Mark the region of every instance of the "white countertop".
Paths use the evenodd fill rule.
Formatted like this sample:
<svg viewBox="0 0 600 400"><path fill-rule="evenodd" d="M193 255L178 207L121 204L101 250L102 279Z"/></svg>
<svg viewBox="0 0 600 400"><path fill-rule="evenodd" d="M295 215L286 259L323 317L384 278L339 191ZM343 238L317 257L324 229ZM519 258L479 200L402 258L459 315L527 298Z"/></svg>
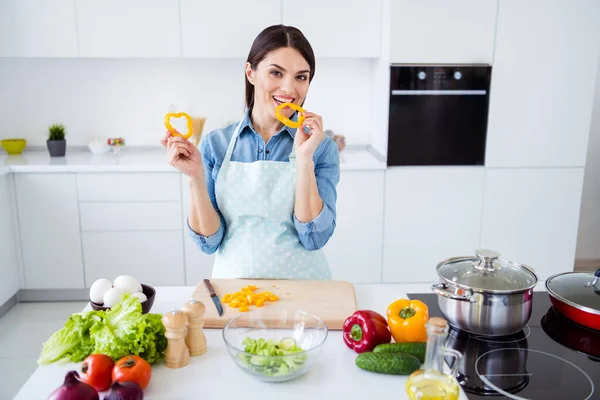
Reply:
<svg viewBox="0 0 600 400"><path fill-rule="evenodd" d="M151 382L144 392L144 399L190 399L198 396L222 399L242 398L247 399L305 399L309 396L315 399L330 399L337 397L356 399L408 399L404 389L407 377L372 373L359 369L355 364L356 354L343 343L341 331L330 331L321 356L309 372L300 378L282 383L270 383L262 382L248 375L236 366L225 348L220 329L205 329L208 348L207 354L191 358L190 364L181 369L168 369L162 364L153 365ZM430 284L356 284L357 309L371 309L384 315L388 305L396 299L407 297L406 293L430 293ZM16 396L17 400L44 399L63 382L66 371L79 369L80 364L39 366ZM154 306L151 312L163 314L174 307L180 308L193 292L194 287L158 287ZM461 391L461 400L468 399ZM83 310L90 310L89 305Z"/></svg>
<svg viewBox="0 0 600 400"><path fill-rule="evenodd" d="M72 172L176 172L176 170L168 164L166 154L163 148L123 147L119 156L111 152L104 154L94 154L86 149L67 149L65 157L51 158L47 150L41 149L26 151L21 155L12 155L0 154L0 175L10 172L21 173ZM359 147L353 148L349 147L340 152L340 170L385 170L387 164L365 147Z"/></svg>

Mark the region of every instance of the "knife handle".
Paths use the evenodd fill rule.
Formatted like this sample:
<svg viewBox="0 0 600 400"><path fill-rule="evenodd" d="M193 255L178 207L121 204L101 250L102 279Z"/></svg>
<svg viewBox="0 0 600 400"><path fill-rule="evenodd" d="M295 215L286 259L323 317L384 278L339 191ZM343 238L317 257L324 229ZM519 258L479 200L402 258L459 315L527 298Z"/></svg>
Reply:
<svg viewBox="0 0 600 400"><path fill-rule="evenodd" d="M216 296L216 294L212 285L209 279L203 279L204 283L207 288L208 289L211 296Z"/></svg>

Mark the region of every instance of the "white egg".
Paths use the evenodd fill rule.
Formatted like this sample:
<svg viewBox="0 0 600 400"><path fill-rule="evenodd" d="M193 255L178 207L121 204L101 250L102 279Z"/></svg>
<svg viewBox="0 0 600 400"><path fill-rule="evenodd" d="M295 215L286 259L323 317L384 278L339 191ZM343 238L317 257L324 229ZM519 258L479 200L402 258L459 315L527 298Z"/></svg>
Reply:
<svg viewBox="0 0 600 400"><path fill-rule="evenodd" d="M111 307L119 301L125 293L126 292L122 289L113 287L106 292L103 299L104 303L104 307Z"/></svg>
<svg viewBox="0 0 600 400"><path fill-rule="evenodd" d="M90 286L89 296L91 301L98 304L102 304L103 302L104 295L108 290L112 288L112 284L109 279L102 278L97 280Z"/></svg>
<svg viewBox="0 0 600 400"><path fill-rule="evenodd" d="M125 292L133 294L134 293L142 293L142 287L138 280L131 276L127 275L121 275L115 279L113 283L113 287L123 289Z"/></svg>
<svg viewBox="0 0 600 400"><path fill-rule="evenodd" d="M144 293L136 292L138 293L134 293L130 296L137 298L142 302L146 301L147 299L146 295Z"/></svg>

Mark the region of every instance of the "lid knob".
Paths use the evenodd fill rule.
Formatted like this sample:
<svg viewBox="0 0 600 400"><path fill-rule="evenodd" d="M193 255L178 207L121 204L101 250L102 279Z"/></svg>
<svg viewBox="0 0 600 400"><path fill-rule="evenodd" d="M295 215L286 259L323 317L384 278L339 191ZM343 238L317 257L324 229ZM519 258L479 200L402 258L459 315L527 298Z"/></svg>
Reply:
<svg viewBox="0 0 600 400"><path fill-rule="evenodd" d="M600 269L598 269L594 274L594 280L591 282L585 284L586 287L595 287L596 285L600 280Z"/></svg>
<svg viewBox="0 0 600 400"><path fill-rule="evenodd" d="M477 268L481 270L494 271L498 269L494 264L494 261L498 259L502 255L498 252L493 250L485 249L479 249L474 252L480 260L479 264L475 266Z"/></svg>

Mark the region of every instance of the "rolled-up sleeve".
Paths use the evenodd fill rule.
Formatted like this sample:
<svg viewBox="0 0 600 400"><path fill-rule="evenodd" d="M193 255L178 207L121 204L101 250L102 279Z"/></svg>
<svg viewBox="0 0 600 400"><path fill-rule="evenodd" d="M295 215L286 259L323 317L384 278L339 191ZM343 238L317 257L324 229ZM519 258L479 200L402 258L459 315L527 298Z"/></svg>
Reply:
<svg viewBox="0 0 600 400"><path fill-rule="evenodd" d="M323 207L321 211L313 220L305 222L300 222L294 213L294 222L300 241L305 248L310 251L318 250L324 247L334 233L336 225L336 215L337 187L340 178L339 153L337 146L331 138L326 137L321 145L323 151L315 153L315 175L319 194L323 202Z"/></svg>
<svg viewBox="0 0 600 400"><path fill-rule="evenodd" d="M210 147L207 140L202 140L199 146L199 148L202 158L205 174L208 193L212 204L219 216L221 222L218 231L210 236L206 236L199 234L192 229L189 224L189 217L187 220L187 228L188 234L201 251L207 254L212 254L216 252L223 239L225 231L225 221L217 205L215 190L215 181L213 177L213 171L215 167L215 162L210 150Z"/></svg>

